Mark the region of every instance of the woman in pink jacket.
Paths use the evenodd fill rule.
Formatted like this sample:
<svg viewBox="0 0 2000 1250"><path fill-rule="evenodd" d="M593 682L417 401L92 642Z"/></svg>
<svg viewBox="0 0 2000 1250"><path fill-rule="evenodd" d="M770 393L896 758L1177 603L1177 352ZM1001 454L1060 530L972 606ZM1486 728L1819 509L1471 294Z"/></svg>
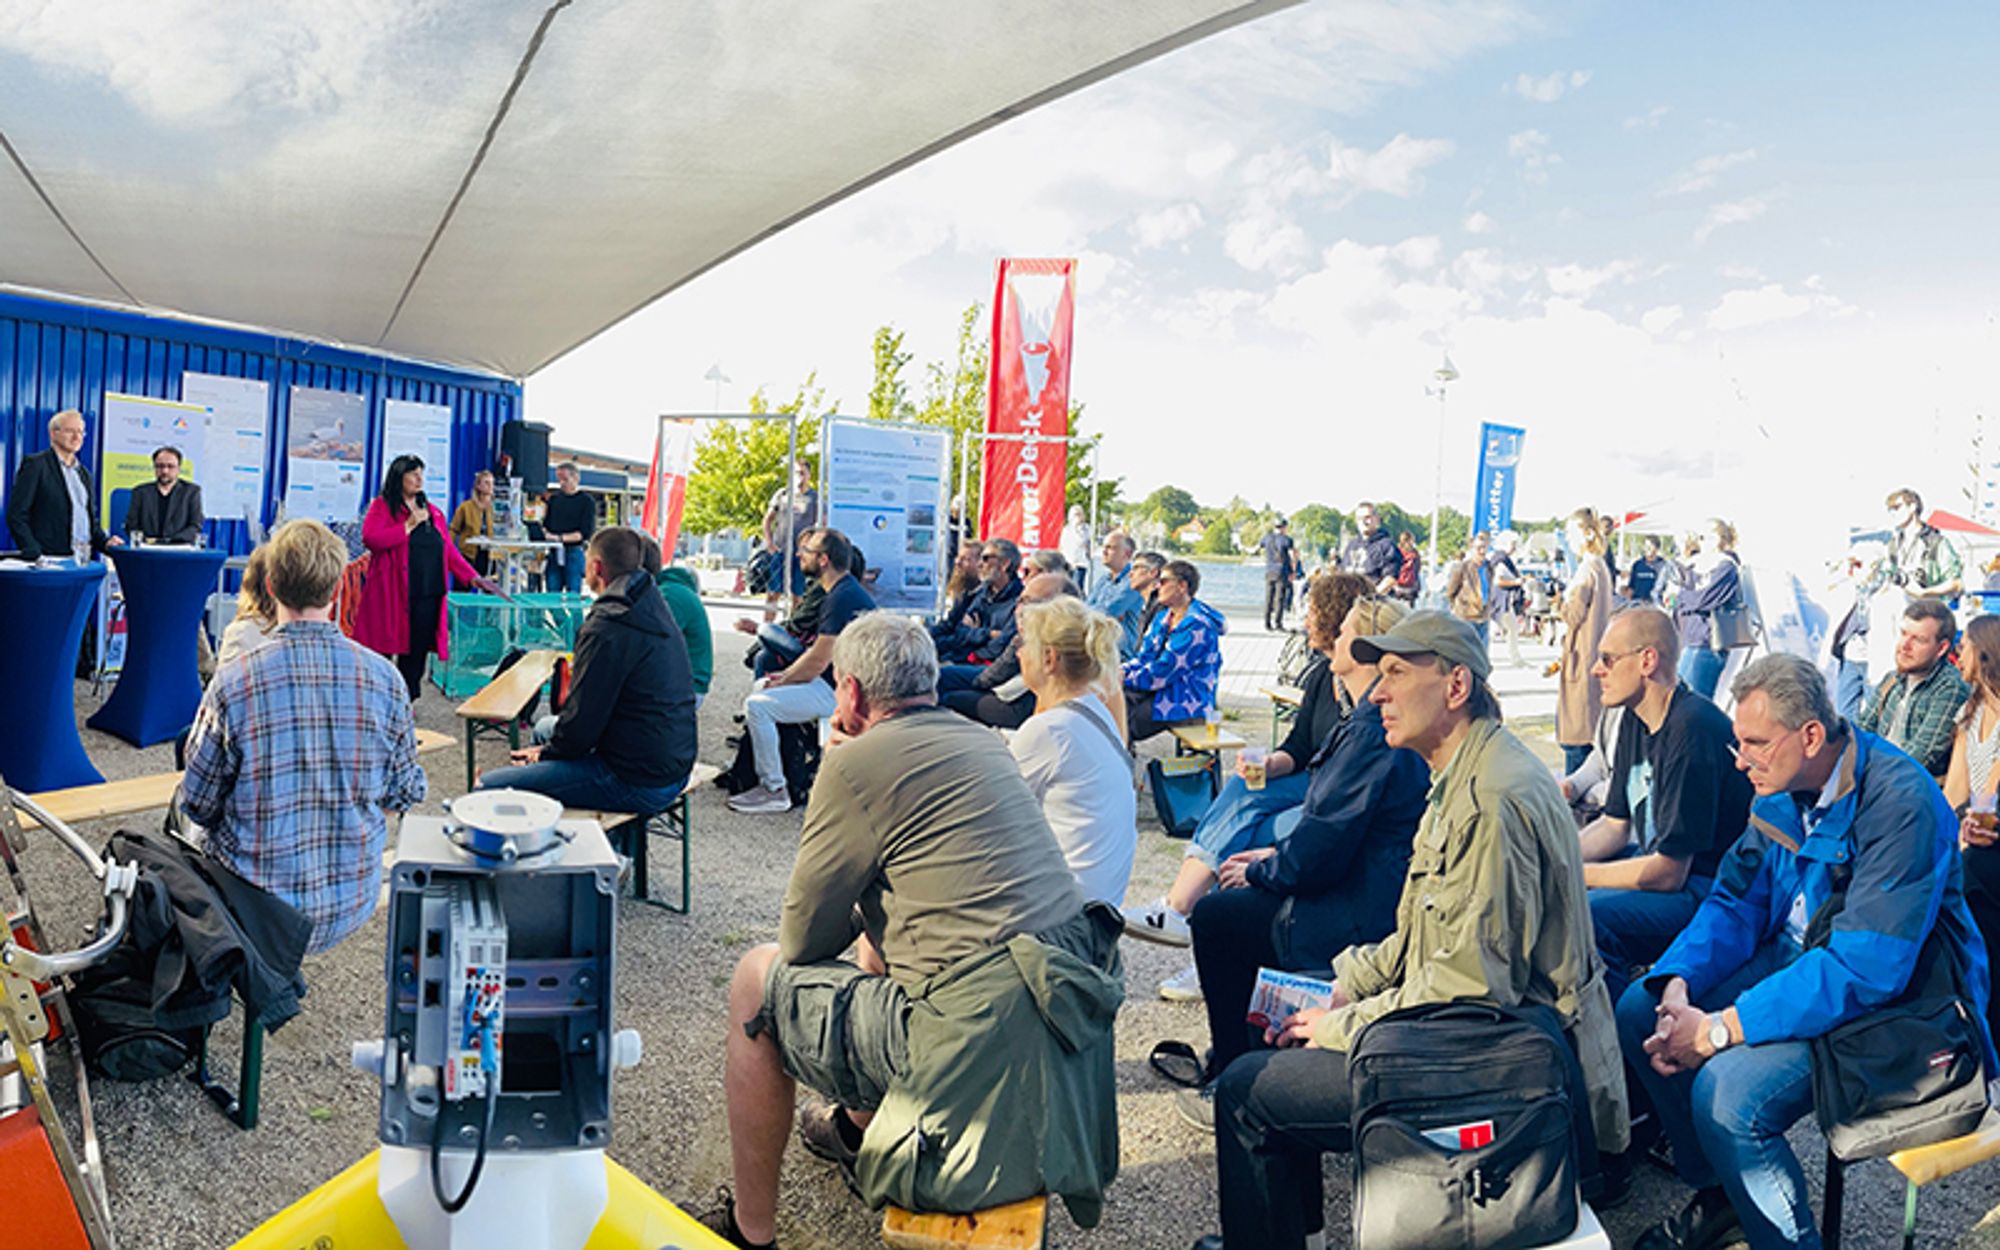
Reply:
<svg viewBox="0 0 2000 1250"><path fill-rule="evenodd" d="M354 631L357 642L394 659L407 684L411 701L418 699L427 658L432 651L448 659L446 596L453 579L498 594L496 583L476 573L445 534L445 513L428 502L423 490L424 464L419 457L404 454L391 461L379 497L371 502L363 520L363 541L371 555Z"/></svg>

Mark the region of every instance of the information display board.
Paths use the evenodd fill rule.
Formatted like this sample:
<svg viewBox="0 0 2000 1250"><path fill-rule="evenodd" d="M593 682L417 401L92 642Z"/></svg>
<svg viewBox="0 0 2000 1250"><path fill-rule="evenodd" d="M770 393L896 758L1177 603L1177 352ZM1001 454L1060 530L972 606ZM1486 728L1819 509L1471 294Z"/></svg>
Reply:
<svg viewBox="0 0 2000 1250"><path fill-rule="evenodd" d="M161 446L172 446L182 451L181 477L198 482L208 413L205 407L187 403L105 392L101 435L100 522L108 531L113 528L112 495L117 490L130 490L153 481L152 452Z"/></svg>
<svg viewBox="0 0 2000 1250"><path fill-rule="evenodd" d="M287 445L286 513L289 518L309 518L329 522L349 522L358 518L367 489L363 483L366 427L366 399L360 394L294 386L292 390Z"/></svg>
<svg viewBox="0 0 2000 1250"><path fill-rule="evenodd" d="M189 455L202 463L204 508L208 516L218 519L263 518L265 487L265 461L270 412L269 383L259 379L184 372L181 399L187 404L205 407L208 412L206 432L199 449L188 448Z"/></svg>
<svg viewBox="0 0 2000 1250"><path fill-rule="evenodd" d="M414 454L424 461L428 493L442 500L448 495L451 478L451 408L444 406L389 398L385 405L382 464L386 467L397 455Z"/></svg>
<svg viewBox="0 0 2000 1250"><path fill-rule="evenodd" d="M948 500L949 433L935 428L869 420L830 418L822 424L822 492L828 524L842 533L863 552L869 570L878 570L872 592L879 607L925 614L937 612L943 582Z"/></svg>

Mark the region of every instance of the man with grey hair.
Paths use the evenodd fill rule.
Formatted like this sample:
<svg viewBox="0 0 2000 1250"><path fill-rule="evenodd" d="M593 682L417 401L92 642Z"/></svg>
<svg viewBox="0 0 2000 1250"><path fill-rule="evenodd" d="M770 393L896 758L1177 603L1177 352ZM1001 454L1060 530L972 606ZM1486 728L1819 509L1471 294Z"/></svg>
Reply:
<svg viewBox="0 0 2000 1250"><path fill-rule="evenodd" d="M1046 1191L1062 1193L1087 1227L1117 1162L1111 1025L1124 991L1116 955L1117 912L1085 902L1038 804L992 732L937 706L935 648L922 624L879 611L856 619L834 642L835 733L812 792L775 944L757 947L739 961L731 988L725 1077L736 1188L711 1225L737 1247L773 1243L778 1174L799 1081L834 1102L809 1107L799 1130L808 1150L841 1164L863 1198L949 1212L998 1205ZM941 1178L902 1146L920 1117L927 1143L953 1162ZM996 1105L1011 1109L1003 1120L986 1115Z"/></svg>
<svg viewBox="0 0 2000 1250"><path fill-rule="evenodd" d="M1145 599L1132 580L1136 544L1124 530L1116 529L1106 534L1102 546L1103 570L1091 582L1087 597L1088 604L1118 622L1121 630L1119 647L1121 658L1128 659L1135 653L1140 639L1139 622L1145 607Z"/></svg>
<svg viewBox="0 0 2000 1250"><path fill-rule="evenodd" d="M1820 1246L1804 1176L1784 1134L1814 1106L1812 1041L1853 1020L1940 990L1930 973L1958 969L1954 991L1970 1005L1978 1061L1991 1073L1996 1061L1984 1021L1989 982L1985 951L1962 894L1954 812L1921 766L1887 742L1838 718L1818 670L1802 657L1774 653L1750 663L1733 682L1738 763L1756 792L1747 829L1722 860L1714 887L1687 927L1617 1005L1619 1032L1627 1063L1643 1084L1672 1146L1676 1170L1697 1193L1680 1213L1642 1235L1638 1250L1717 1245L1744 1239L1753 1250Z"/></svg>
<svg viewBox="0 0 2000 1250"><path fill-rule="evenodd" d="M79 410L67 409L53 415L48 424L50 447L23 459L7 502L7 523L22 558L32 561L46 557L83 559L124 542L117 534L107 537L98 522L90 471L79 457L85 434L85 421Z"/></svg>

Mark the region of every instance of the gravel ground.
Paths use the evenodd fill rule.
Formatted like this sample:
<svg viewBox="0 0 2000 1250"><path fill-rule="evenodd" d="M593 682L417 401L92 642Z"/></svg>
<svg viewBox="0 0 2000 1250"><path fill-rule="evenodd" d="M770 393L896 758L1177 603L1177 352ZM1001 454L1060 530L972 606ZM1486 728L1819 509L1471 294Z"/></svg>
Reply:
<svg viewBox="0 0 2000 1250"><path fill-rule="evenodd" d="M378 1035L381 1023L383 918L379 916L336 950L308 960L309 999L302 1015L266 1042L262 1126L250 1134L236 1130L186 1081L94 1086L120 1244L130 1250L176 1250L225 1246L374 1147L375 1086L347 1064L350 1042ZM694 914L682 917L627 903L620 910L619 1024L641 1030L647 1057L617 1084L611 1154L662 1193L693 1211L703 1211L727 1173L727 1138L721 1080L724 992L734 960L748 945L772 939L800 817L737 816L710 786L694 798ZM1176 1250L1216 1227L1213 1145L1175 1115L1171 1089L1151 1074L1145 1056L1164 1037L1206 1044L1201 1006L1163 1002L1153 987L1182 966L1185 953L1131 941L1125 950L1129 997L1116 1032L1123 1164L1098 1229L1081 1231L1056 1204L1049 1244L1098 1250ZM780 1220L781 1243L795 1249L879 1245L878 1220L854 1202L835 1172L794 1145L787 1157ZM2000 1247L1999 1171L1990 1163L1925 1190L1921 1245ZM29 858L30 881L58 943L73 938L95 900L81 869L37 833ZM1898 1178L1878 1161L1849 1176L1848 1246L1896 1245L1902 1190ZM703 758L717 764L749 677L737 661L743 636L718 630L718 680L702 715ZM1677 1208L1685 1195L1675 1180L1644 1168L1629 1202L1603 1219L1616 1244L1628 1247L1643 1228ZM1166 839L1143 806L1132 900L1161 895L1178 864L1183 845ZM169 747L143 751L86 729L85 747L109 778L172 769ZM427 756L432 813L463 788L462 753L448 750ZM1343 1157L1327 1166L1328 1224L1343 1245L1349 1189ZM421 725L458 735L450 702L432 688L417 706ZM1265 708L1252 687L1238 703L1236 729L1255 740L1266 734ZM238 1032L235 1020L217 1030L215 1062L233 1080ZM1820 1139L1803 1126L1793 1137L1818 1193ZM503 743L482 746L482 768L503 762ZM114 824L100 821L83 832L100 844ZM79 717L96 707L80 684Z"/></svg>

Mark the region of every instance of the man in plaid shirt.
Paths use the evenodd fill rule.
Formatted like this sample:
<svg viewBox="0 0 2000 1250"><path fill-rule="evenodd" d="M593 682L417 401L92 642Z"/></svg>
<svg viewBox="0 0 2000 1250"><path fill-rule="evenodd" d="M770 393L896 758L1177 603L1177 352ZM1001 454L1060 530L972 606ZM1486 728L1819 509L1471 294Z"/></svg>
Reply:
<svg viewBox="0 0 2000 1250"><path fill-rule="evenodd" d="M408 691L394 664L345 638L331 619L331 601L347 560L344 543L319 522L297 519L282 526L268 543L267 584L279 607L279 626L268 644L221 667L206 691L190 737L187 769L181 785L181 806L205 831L205 850L247 879L299 908L314 924L309 952L326 951L365 922L377 906L388 811L404 811L426 797L426 777L418 762Z"/></svg>
<svg viewBox="0 0 2000 1250"><path fill-rule="evenodd" d="M1881 682L1856 719L1860 729L1884 737L1907 753L1936 778L1943 778L1950 762L1956 716L1968 696L1968 686L1959 672L1945 657L1956 637L1955 616L1944 602L1933 597L1913 600L1905 610L1895 654L1896 671Z"/></svg>

